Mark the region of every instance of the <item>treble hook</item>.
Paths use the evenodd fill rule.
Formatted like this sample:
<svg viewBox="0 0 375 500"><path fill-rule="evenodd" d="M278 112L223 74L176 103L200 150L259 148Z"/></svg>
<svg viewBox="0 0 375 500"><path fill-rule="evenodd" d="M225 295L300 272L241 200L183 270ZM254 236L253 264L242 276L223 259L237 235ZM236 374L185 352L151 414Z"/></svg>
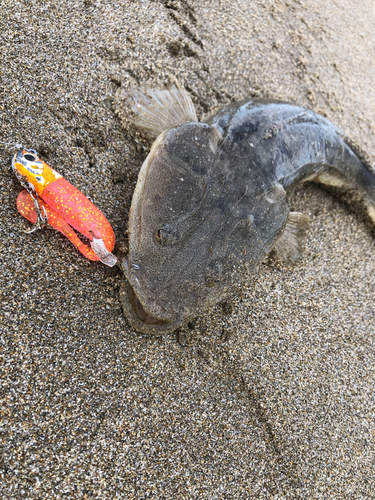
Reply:
<svg viewBox="0 0 375 500"><path fill-rule="evenodd" d="M41 229L48 226L48 216L45 207L40 205L37 197L35 197L32 191L29 187L30 186L24 185L24 186L33 200L35 211L37 215L37 219L34 228L29 230L21 230L23 233L30 234L37 230Z"/></svg>

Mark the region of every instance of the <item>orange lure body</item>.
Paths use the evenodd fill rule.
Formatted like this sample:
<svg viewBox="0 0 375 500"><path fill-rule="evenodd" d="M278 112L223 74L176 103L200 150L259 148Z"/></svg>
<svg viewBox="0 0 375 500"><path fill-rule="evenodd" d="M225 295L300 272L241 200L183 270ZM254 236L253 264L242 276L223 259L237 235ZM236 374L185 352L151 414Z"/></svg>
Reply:
<svg viewBox="0 0 375 500"><path fill-rule="evenodd" d="M26 190L21 192L17 199L17 209L28 220L39 227L47 224L64 234L85 257L95 261L100 260L107 265L113 266L118 259L111 253L115 243L115 237L112 227L101 211L76 188L66 180L46 163L38 158L35 150L24 150L18 152L13 159L12 166L16 175ZM91 248L81 241L73 229L77 231L90 240Z"/></svg>

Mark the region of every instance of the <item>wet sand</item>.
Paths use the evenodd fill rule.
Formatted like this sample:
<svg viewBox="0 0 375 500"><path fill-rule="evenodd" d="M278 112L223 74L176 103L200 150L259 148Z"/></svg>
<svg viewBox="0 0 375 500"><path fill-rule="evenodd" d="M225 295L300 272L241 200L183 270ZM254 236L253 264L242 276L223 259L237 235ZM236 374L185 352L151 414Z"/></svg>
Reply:
<svg viewBox="0 0 375 500"><path fill-rule="evenodd" d="M0 326L1 414L0 486L1 498L248 499L362 499L373 498L375 487L375 234L356 206L349 206L337 195L310 184L297 191L292 207L311 216L305 260L290 269L269 258L239 295L196 320L195 326L157 339L135 333L124 318L119 300L120 271L84 259L65 238L50 229L24 234L28 224L16 211L15 200L21 188L10 170L10 159L19 146L36 149L40 156L86 194L107 216L116 232L116 250L125 252L128 212L139 169L149 148L129 129L129 109L124 105L129 87L161 86L174 76L189 90L200 116L247 95L273 97L307 106L328 117L366 150L375 164L375 7L371 1L335 0L326 5L316 1L189 1L73 0L68 2L4 0L0 22L2 52L0 174Z"/></svg>

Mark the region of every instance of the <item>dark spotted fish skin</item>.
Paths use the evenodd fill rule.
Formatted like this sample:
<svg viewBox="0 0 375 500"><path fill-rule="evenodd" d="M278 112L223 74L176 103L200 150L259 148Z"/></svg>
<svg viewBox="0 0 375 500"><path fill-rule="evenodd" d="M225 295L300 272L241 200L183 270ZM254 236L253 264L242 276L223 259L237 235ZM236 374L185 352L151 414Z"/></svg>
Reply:
<svg viewBox="0 0 375 500"><path fill-rule="evenodd" d="M310 180L356 190L362 197L372 219L375 224L375 176L341 131L325 118L302 107L273 100L255 100L249 99L227 106L203 123L184 123L163 133L155 143L142 169L133 201L129 223L130 239L129 255L123 266L127 280L122 295L125 314L138 331L158 335L175 329L235 292L282 238L288 238L288 222L291 216L287 201L298 183Z"/></svg>
<svg viewBox="0 0 375 500"><path fill-rule="evenodd" d="M213 125L221 126L229 134L228 147L234 149L242 142L246 147L251 143L250 148L256 150L258 169L274 173L276 178L289 193L300 182L313 179L324 184L339 185L341 180L344 184L362 191L375 204L375 175L368 170L372 168L363 161L362 154L355 150L355 144L348 139L342 131L325 118L307 109L294 105L274 100L259 99L236 103L225 108L207 122ZM248 156L252 156L247 147ZM249 144L245 144L249 136ZM328 180L331 173L332 179Z"/></svg>

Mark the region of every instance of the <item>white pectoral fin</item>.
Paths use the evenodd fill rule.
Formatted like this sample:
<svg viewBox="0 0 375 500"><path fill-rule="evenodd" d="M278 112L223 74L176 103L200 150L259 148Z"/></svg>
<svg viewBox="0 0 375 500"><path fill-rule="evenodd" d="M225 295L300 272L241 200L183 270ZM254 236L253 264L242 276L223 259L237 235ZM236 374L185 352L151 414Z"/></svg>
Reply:
<svg viewBox="0 0 375 500"><path fill-rule="evenodd" d="M188 122L196 122L198 121L194 106L190 96L182 86L175 85L165 90L159 90L149 89L144 92L138 91L131 92L136 103L131 107L136 114L136 118L133 120L133 124L138 128L146 131L151 136L155 138L165 131L175 126Z"/></svg>
<svg viewBox="0 0 375 500"><path fill-rule="evenodd" d="M281 203L283 199L284 201L286 197L286 193L282 185L278 183L276 183L266 194L266 199L269 203L274 204Z"/></svg>
<svg viewBox="0 0 375 500"><path fill-rule="evenodd" d="M287 263L291 263L301 259L304 251L307 231L310 227L310 221L309 216L298 212L290 212L288 216L287 222L283 232L276 243L274 248L279 259Z"/></svg>

